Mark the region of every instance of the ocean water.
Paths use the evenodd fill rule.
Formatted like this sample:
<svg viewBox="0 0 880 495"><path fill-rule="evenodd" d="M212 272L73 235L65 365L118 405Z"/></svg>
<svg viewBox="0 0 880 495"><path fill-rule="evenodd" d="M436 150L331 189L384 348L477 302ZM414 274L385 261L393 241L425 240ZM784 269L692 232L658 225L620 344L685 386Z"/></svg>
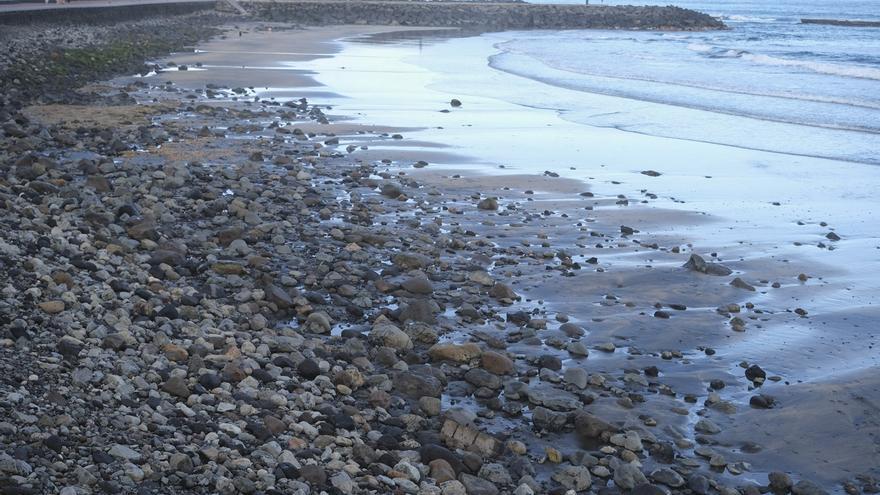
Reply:
<svg viewBox="0 0 880 495"><path fill-rule="evenodd" d="M565 118L591 125L612 127L627 131L667 137L710 142L762 150L880 164L880 28L861 28L800 24L801 17L880 20L880 0L834 2L813 0L708 2L686 0L672 3L718 16L732 28L727 31L680 33L600 31L547 31L507 33L497 36L498 53L490 57L490 67L540 82L585 93L618 96L633 101L614 112L602 112L576 101L532 101L535 105L562 109Z"/></svg>

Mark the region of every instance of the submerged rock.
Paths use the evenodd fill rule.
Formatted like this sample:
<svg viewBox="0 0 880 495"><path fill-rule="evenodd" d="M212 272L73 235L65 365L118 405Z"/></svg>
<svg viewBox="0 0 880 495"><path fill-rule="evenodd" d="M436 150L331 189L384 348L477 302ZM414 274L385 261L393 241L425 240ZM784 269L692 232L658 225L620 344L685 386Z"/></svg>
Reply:
<svg viewBox="0 0 880 495"><path fill-rule="evenodd" d="M684 268L706 274L720 276L726 276L732 273L731 269L719 263L711 263L706 261L700 256L696 254L692 254L687 262L683 266Z"/></svg>

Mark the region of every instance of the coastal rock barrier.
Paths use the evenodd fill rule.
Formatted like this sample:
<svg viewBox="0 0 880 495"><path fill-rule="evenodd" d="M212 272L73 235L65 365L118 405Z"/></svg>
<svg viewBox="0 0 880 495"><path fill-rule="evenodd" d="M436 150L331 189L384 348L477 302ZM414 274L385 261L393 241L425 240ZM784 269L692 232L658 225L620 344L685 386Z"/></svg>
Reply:
<svg viewBox="0 0 880 495"><path fill-rule="evenodd" d="M805 18L801 19L801 24L809 24L828 25L850 27L880 27L880 21L856 20L834 19L816 19Z"/></svg>
<svg viewBox="0 0 880 495"><path fill-rule="evenodd" d="M184 15L202 11L214 10L215 5L210 2L194 2L182 1L170 3L151 3L127 5L107 5L84 7L31 10L11 10L0 13L0 26L7 25L32 25L36 23L55 24L93 24L135 21L153 17L164 16Z"/></svg>
<svg viewBox="0 0 880 495"><path fill-rule="evenodd" d="M652 30L698 30L721 29L725 27L722 22L706 14L676 7L536 4L518 3L372 1L272 1L253 0L241 2L242 6L256 18L269 21L293 22L305 25L353 24L454 27L491 30L528 29L629 29Z"/></svg>

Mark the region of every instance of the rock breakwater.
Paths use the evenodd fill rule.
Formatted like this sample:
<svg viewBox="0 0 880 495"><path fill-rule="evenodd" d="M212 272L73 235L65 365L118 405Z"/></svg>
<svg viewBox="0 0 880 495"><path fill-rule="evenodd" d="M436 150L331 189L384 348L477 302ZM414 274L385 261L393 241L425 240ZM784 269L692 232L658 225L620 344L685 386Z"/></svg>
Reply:
<svg viewBox="0 0 880 495"><path fill-rule="evenodd" d="M724 29L724 23L710 16L691 10L675 7L633 6L561 5L546 5L518 3L365 1L270 1L250 0L241 4L259 20L293 22L308 25L352 24L455 27L491 30L532 29L616 29L683 30Z"/></svg>

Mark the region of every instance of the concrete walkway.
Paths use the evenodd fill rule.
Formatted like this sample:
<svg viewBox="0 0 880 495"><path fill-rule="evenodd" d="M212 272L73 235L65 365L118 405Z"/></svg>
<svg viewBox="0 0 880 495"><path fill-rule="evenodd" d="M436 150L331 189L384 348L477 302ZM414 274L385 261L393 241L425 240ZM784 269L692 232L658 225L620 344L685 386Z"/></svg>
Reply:
<svg viewBox="0 0 880 495"><path fill-rule="evenodd" d="M133 6L152 4L198 3L207 3L216 2L216 0L77 0L65 4L47 3L0 3L0 13L15 12L28 12L45 10L68 9Z"/></svg>

